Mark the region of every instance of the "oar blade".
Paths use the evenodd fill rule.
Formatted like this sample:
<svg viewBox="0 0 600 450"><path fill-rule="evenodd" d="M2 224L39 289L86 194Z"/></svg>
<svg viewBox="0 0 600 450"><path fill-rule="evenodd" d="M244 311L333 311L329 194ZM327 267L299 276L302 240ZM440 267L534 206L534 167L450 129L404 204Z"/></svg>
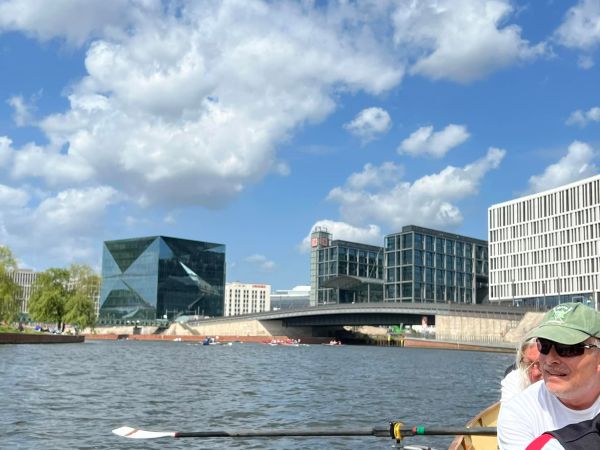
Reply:
<svg viewBox="0 0 600 450"><path fill-rule="evenodd" d="M112 430L112 433L119 436L128 438L137 439L147 439L167 437L175 437L176 432L166 432L148 431L125 426Z"/></svg>

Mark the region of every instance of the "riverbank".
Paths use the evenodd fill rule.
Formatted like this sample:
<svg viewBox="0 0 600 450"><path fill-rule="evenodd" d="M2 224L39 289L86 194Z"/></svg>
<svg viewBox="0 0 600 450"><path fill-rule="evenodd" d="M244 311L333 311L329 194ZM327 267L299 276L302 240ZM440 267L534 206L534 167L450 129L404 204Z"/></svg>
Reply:
<svg viewBox="0 0 600 450"><path fill-rule="evenodd" d="M64 335L48 333L22 333L17 332L13 333L0 333L0 344L51 344L74 343L83 343L85 340L85 336L81 335Z"/></svg>
<svg viewBox="0 0 600 450"><path fill-rule="evenodd" d="M387 340L380 337L375 337L368 340L342 340L343 344L356 345L364 345L387 346L414 348L427 348L451 350L462 350L486 352L511 353L515 351L513 344L487 344L467 343L408 337ZM202 343L208 336L186 335L177 336L171 335L152 335L118 334L103 333L105 334L86 334L87 340L122 340L176 342L183 342ZM234 342L257 343L265 343L273 339L284 341L291 338L287 336L274 336L267 339L263 336L222 336L217 340L222 343ZM309 337L300 339L303 344L323 344L329 342L331 338L317 337Z"/></svg>

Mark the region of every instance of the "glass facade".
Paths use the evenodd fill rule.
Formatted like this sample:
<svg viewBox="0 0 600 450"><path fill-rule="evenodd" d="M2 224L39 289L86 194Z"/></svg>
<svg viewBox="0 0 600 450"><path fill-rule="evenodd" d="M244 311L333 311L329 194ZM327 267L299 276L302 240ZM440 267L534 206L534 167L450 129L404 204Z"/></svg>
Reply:
<svg viewBox="0 0 600 450"><path fill-rule="evenodd" d="M327 243L327 246L319 246L313 250L316 262L315 284L316 290L316 304L383 302L383 248L371 245L335 240Z"/></svg>
<svg viewBox="0 0 600 450"><path fill-rule="evenodd" d="M396 302L461 303L481 303L487 301L488 289L488 246L486 241L410 225L402 228L402 232L385 236L385 251L386 273L384 292L384 301Z"/></svg>
<svg viewBox="0 0 600 450"><path fill-rule="evenodd" d="M103 242L102 279L99 319L155 320L166 317L170 319L182 315L224 316L225 264L225 245L159 236Z"/></svg>

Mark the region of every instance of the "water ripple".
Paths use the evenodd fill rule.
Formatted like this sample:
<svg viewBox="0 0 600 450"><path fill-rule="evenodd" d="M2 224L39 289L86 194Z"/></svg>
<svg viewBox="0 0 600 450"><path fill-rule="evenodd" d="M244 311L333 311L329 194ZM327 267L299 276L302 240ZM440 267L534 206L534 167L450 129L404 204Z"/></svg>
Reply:
<svg viewBox="0 0 600 450"><path fill-rule="evenodd" d="M498 398L500 377L513 356L487 353L414 349L346 346L337 348L318 346L291 348L251 344L235 344L231 346L203 346L172 342L92 341L84 344L41 346L30 345L0 346L0 390L3 394L3 407L0 411L3 448L20 449L186 449L190 448L221 449L390 449L393 443L385 438L363 437L336 438L205 439L193 441L189 439L127 440L110 434L112 429L125 425L154 430L175 430L184 431L287 428L384 426L389 420L403 420L408 424L425 424L460 427L478 411ZM425 438L412 442L445 448L452 438Z"/></svg>

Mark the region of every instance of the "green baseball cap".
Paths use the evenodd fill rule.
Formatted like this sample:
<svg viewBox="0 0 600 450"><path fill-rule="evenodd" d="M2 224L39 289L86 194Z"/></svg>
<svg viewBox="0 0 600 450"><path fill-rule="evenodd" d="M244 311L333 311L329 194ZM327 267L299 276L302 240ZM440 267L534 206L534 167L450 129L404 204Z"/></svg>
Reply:
<svg viewBox="0 0 600 450"><path fill-rule="evenodd" d="M526 339L533 338L544 338L556 342L569 345L577 344L584 341L590 337L600 337L600 312L581 303L565 303L557 306L546 313L537 327L532 330L527 334Z"/></svg>

